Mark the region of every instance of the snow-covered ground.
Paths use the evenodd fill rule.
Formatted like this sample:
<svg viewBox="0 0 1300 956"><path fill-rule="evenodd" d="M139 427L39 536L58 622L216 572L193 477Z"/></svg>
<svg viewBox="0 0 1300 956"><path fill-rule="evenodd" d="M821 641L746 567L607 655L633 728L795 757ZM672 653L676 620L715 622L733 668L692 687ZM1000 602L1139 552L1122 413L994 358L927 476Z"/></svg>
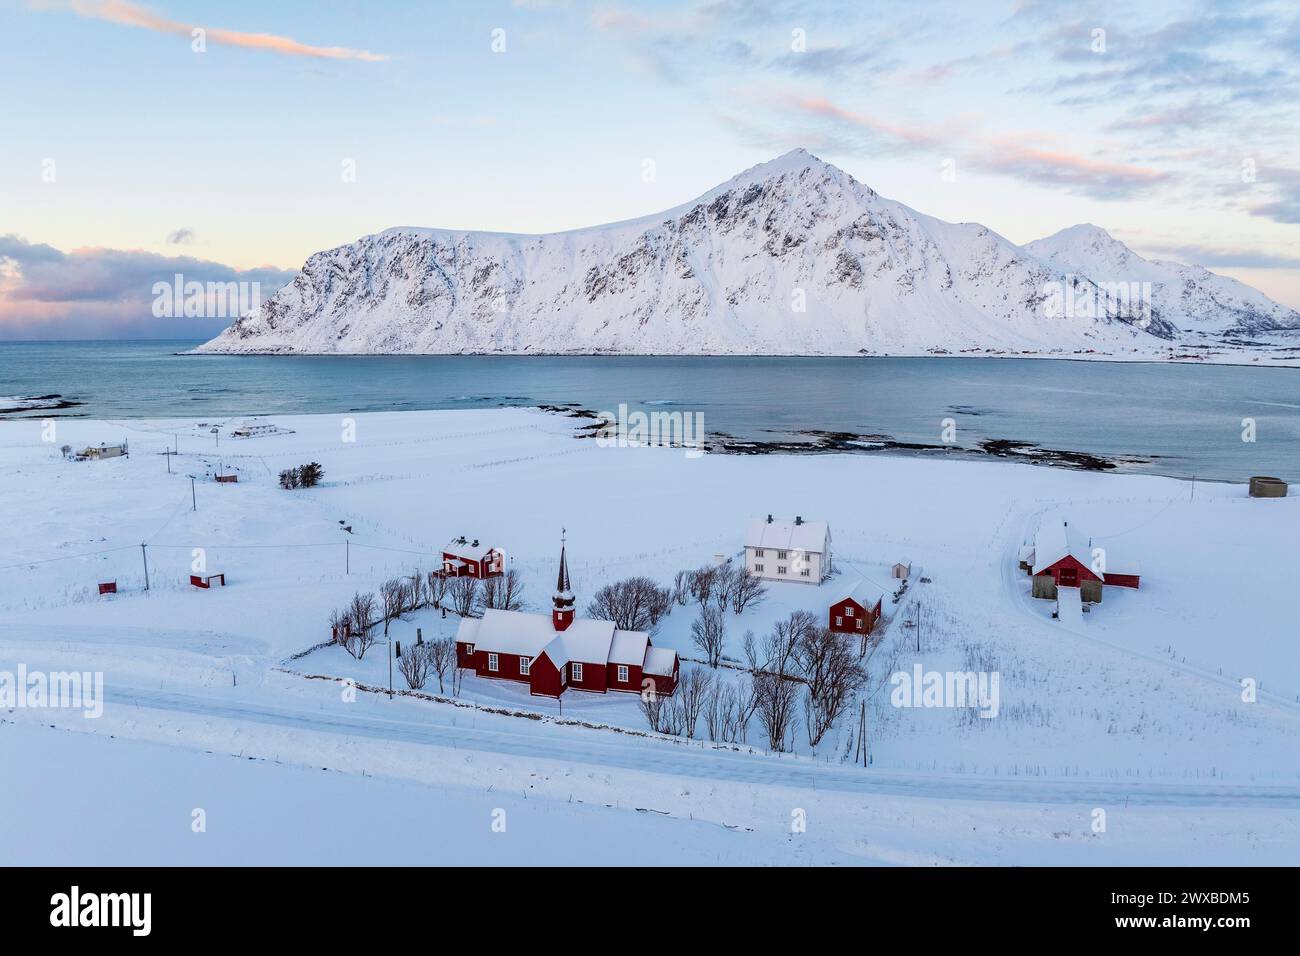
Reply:
<svg viewBox="0 0 1300 956"><path fill-rule="evenodd" d="M676 449L605 448L573 437L573 420L524 409L275 418L291 432L237 441L221 423L59 421L53 436L37 421L0 423L5 550L0 558L0 671L103 671L104 715L92 721L69 709L0 710L0 753L41 770L0 796L0 856L16 862L323 862L340 840L371 862L1013 863L1289 863L1300 849L1300 650L1291 636L1300 601L1290 581L1297 500L1249 500L1243 486L1076 472L1026 465L845 455L691 457ZM360 691L352 702L334 677L387 685L386 645L377 643L359 663L335 646L295 656L328 638L328 611L388 578L431 568L445 541L461 533L499 545L523 576L532 609L546 610L563 527L580 610L600 585L636 573L669 583L674 572L738 552L749 518L770 513L829 520L840 573L825 585L773 584L764 603L728 620L728 656L740 660L742 637L801 607L823 616L831 595L858 573L889 587L888 564L909 557L916 571L898 604L885 598L885 636L872 664L878 682L897 669L996 671L1001 676L999 716L983 720L967 709L897 709L884 686L867 707L872 767L853 766L857 707L814 750L800 733L795 754L767 754L756 720L742 748L648 736L635 696L568 693L562 704L530 697L522 686L467 677L455 704ZM1044 515L1060 515L1143 565L1141 591L1114 589L1076 625L1057 621L1014 565L1020 543ZM394 640L453 633L457 620L427 609L392 625ZM690 605L666 617L655 641L693 659ZM65 462L58 449L125 440L131 457L97 462ZM284 492L274 475L312 459L326 468L320 488ZM229 585L200 592L186 582L196 559ZM207 832L191 833L192 809L207 810ZM1242 678L1258 683L1257 701L1242 702ZM95 584L116 579L118 595L99 597ZM219 485L206 476L234 470L240 482ZM1094 834L1095 810L1106 811L1106 831Z"/></svg>

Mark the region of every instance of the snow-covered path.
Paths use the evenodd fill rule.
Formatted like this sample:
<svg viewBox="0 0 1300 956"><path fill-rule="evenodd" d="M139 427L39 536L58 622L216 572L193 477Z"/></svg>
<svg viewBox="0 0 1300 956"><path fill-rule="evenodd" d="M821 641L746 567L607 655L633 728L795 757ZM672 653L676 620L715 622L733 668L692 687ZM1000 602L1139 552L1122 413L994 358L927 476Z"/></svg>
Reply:
<svg viewBox="0 0 1300 956"><path fill-rule="evenodd" d="M1042 804L1244 807L1300 809L1300 787L1274 786L1161 784L1157 782L1019 777L969 777L869 770L817 763L809 759L744 753L621 735L611 740L602 731L562 728L550 733L525 732L533 727L521 720L521 730L501 729L501 720L484 720L473 713L434 704L420 710L418 717L380 717L341 703L310 709L255 699L113 686L106 690L106 703L359 737L622 769L705 780L723 780L745 784L936 799L980 800Z"/></svg>

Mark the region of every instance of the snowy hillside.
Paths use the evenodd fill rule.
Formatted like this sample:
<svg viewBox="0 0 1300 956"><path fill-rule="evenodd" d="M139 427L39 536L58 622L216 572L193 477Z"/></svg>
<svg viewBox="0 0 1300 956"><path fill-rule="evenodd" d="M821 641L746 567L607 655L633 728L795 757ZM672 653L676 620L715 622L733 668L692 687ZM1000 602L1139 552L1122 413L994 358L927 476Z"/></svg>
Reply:
<svg viewBox="0 0 1300 956"><path fill-rule="evenodd" d="M1026 251L1061 271L1084 277L1103 286L1109 283L1150 283L1151 314L1186 331L1254 333L1300 328L1300 314L1279 304L1237 280L1215 274L1200 267L1144 259L1096 225L1082 223L1023 246Z"/></svg>
<svg viewBox="0 0 1300 956"><path fill-rule="evenodd" d="M311 257L293 282L199 351L335 353L913 354L963 351L1155 353L1182 339L1182 328L1277 328L1300 318L1245 286L1200 270L1146 262L1119 246L1134 261L1160 271L1162 292L1160 310L1141 316L1103 307L1096 316L1054 315L1048 304L1053 289L1077 298L1109 299L1088 277L1094 271L1109 280L1116 269L1095 267L1088 245L1076 250L1065 233L1040 242L1041 251L1029 252L977 223L945 223L883 197L830 164L799 149L747 171L684 206L640 219L545 236L396 228Z"/></svg>
<svg viewBox="0 0 1300 956"><path fill-rule="evenodd" d="M61 419L57 443L40 442L36 423L0 422L0 478L8 492L6 573L0 580L0 674L101 673L103 712L0 702L0 751L17 764L42 766L0 789L0 835L7 863L319 863L339 856L376 864L464 863L991 864L1289 864L1300 846L1300 648L1283 635L1296 615L1291 554L1298 498L1250 500L1243 485L1115 475L1002 463L855 455L687 455L682 449L603 447L573 438L575 419L522 409L356 414L355 441L341 441L337 415L276 417L281 431L231 439L237 421ZM811 507L832 526L836 575L825 584L772 583L760 603L725 615L725 664L709 669L692 639L696 602L672 607L653 639L720 686L745 687L744 633L764 636L797 608L822 617L853 574L894 589L891 563L906 556L915 573L897 602L888 596L866 687L817 746L804 731L801 705L787 751L770 753L761 712L732 741L718 741L703 717L693 735L650 734L637 694L568 692L562 702L530 695L527 685L471 675L444 691L432 673L417 697L396 667L391 700L386 637L359 660L328 640L330 609L436 562L448 537L465 531L499 543L522 578L528 610L548 608L563 528L580 614L600 587L637 574L669 585L675 573L739 551L751 517ZM1141 590L1116 589L1074 623L1057 620L1017 565L1018 547L1046 515L1063 515L1143 567ZM920 666L935 673L999 673L999 710L986 720L966 706L899 706L889 678ZM391 638L405 647L455 634L459 619L424 607L391 622ZM58 449L129 437L130 457L69 462ZM321 486L285 491L274 476L309 459L326 468ZM206 590L188 583L197 559L227 583ZM459 486L448 507L426 507L430 486ZM871 765L856 762L863 703ZM208 832L190 831L192 808L205 809ZM1258 698L1244 700L1242 678L1258 682ZM807 816L807 832L792 832L793 810ZM509 838L489 826L504 813ZM77 782L94 777L94 801Z"/></svg>

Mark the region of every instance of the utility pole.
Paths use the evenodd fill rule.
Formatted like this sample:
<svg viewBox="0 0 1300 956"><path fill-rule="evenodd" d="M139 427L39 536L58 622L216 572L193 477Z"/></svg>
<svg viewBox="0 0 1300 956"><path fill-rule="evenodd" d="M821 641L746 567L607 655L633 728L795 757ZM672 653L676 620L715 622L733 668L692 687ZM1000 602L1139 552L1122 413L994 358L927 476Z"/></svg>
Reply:
<svg viewBox="0 0 1300 956"><path fill-rule="evenodd" d="M143 565L145 578L145 592L150 590L149 576L147 558L146 544L142 542L141 544Z"/></svg>
<svg viewBox="0 0 1300 956"><path fill-rule="evenodd" d="M195 480L194 476L190 475L191 480L192 500L192 511L196 511Z"/></svg>
<svg viewBox="0 0 1300 956"><path fill-rule="evenodd" d="M350 574L350 540L345 539L345 574Z"/></svg>
<svg viewBox="0 0 1300 956"><path fill-rule="evenodd" d="M167 466L167 470L168 474L171 474L170 459L173 453L170 449L165 449L164 453L166 460Z"/></svg>
<svg viewBox="0 0 1300 956"><path fill-rule="evenodd" d="M1191 481L1191 494L1189 499L1189 503L1194 502L1195 485L1196 477L1193 473Z"/></svg>
<svg viewBox="0 0 1300 956"><path fill-rule="evenodd" d="M389 687L388 695L391 701L393 697L393 641L390 637L387 641L388 651Z"/></svg>

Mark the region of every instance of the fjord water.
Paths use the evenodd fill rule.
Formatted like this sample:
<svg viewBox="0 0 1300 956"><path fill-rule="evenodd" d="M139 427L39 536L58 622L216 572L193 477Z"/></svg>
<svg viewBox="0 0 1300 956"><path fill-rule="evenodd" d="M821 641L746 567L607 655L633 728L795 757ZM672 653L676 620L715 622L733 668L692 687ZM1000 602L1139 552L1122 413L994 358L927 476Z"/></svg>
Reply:
<svg viewBox="0 0 1300 956"><path fill-rule="evenodd" d="M701 411L707 431L760 442L800 437L808 429L885 435L897 441L939 444L943 419L956 421L958 445L971 448L982 439L1016 440L1112 458L1130 456L1153 459L1130 470L1237 481L1262 473L1300 482L1300 369L950 357L916 358L366 356L187 356L175 354L199 343L186 341L119 342L0 343L0 396L59 395L85 404L56 412L30 411L22 417L41 418L53 414L103 418L167 417L206 418L284 413L330 413L535 405L571 402L596 410L615 410L621 402L638 409ZM1243 441L1243 419L1254 419L1256 441Z"/></svg>

